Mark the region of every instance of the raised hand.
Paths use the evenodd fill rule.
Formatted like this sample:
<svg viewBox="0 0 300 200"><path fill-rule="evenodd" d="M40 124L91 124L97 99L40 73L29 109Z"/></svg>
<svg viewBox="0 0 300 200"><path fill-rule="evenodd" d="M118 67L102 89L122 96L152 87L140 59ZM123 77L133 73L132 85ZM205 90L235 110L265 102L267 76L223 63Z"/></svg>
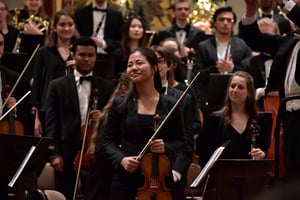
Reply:
<svg viewBox="0 0 300 200"><path fill-rule="evenodd" d="M251 17L255 15L257 11L258 7L258 0L245 0L246 6L246 15L247 17Z"/></svg>

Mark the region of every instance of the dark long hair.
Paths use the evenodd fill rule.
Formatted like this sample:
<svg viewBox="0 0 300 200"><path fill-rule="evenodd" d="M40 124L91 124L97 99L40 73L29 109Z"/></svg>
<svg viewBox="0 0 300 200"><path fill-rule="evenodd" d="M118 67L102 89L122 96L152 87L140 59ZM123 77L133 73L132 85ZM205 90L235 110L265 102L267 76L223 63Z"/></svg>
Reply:
<svg viewBox="0 0 300 200"><path fill-rule="evenodd" d="M231 101L229 97L229 88L231 84L232 79L237 76L240 77L245 78L247 83L246 87L248 92L247 97L245 104L245 108L246 112L249 116L249 119L254 123L256 123L257 116L258 116L256 104L255 95L255 91L254 82L252 76L247 72L242 71L238 71L233 74L229 80L228 85L226 91L226 97L224 102L224 106L221 110L221 114L223 115L224 120L224 124L226 125L230 124L231 121L232 109Z"/></svg>
<svg viewBox="0 0 300 200"><path fill-rule="evenodd" d="M156 55L154 51L149 48L141 47L136 48L138 49L133 50L130 54L130 55L137 52L141 53L146 59L149 63L151 68L157 68L158 62L157 56ZM119 109L121 110L125 108L130 99L134 99L137 97L137 93L135 84L133 83L131 88L127 94L123 102L120 104ZM156 90L160 93L162 93L162 85L159 72L157 69L154 74L154 86Z"/></svg>
<svg viewBox="0 0 300 200"><path fill-rule="evenodd" d="M75 31L74 35L71 40L71 44L75 39L79 37L79 34L76 28L76 23L74 15L69 11L65 9L64 9L57 12L56 13L53 19L53 23L52 27L55 27L56 27L59 21L62 16L68 16L72 18L75 26ZM48 37L47 38L46 45L52 48L56 47L58 38L57 33L56 31L53 31L53 28L52 29Z"/></svg>
<svg viewBox="0 0 300 200"><path fill-rule="evenodd" d="M131 52L129 43L131 39L130 39L129 35L129 31L132 21L135 19L139 20L141 22L143 30L143 35L141 39L139 41L139 46L142 47L147 47L148 43L146 33L146 28L144 20L139 16L131 16L126 22L124 26L122 38L121 45L122 49L125 54L130 54Z"/></svg>

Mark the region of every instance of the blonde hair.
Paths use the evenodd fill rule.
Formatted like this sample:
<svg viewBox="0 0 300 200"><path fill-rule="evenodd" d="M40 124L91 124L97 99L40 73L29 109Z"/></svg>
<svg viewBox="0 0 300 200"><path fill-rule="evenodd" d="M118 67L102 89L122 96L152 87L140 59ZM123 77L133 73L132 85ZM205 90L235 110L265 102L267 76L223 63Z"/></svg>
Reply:
<svg viewBox="0 0 300 200"><path fill-rule="evenodd" d="M263 18L259 20L258 21L258 26L260 27L264 26L268 26L272 27L274 34L279 35L280 33L278 24L272 19L268 18L264 17L266 18Z"/></svg>

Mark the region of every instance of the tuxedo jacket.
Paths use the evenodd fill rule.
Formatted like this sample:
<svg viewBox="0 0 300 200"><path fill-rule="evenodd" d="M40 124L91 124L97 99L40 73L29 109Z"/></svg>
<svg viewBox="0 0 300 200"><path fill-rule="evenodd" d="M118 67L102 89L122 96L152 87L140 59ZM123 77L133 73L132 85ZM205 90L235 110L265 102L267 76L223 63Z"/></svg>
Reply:
<svg viewBox="0 0 300 200"><path fill-rule="evenodd" d="M293 31L285 36L280 36L264 34L260 32L256 21L255 23L245 26L240 23L239 27L239 31L240 37L242 37L253 50L270 54L273 58L273 62L270 73L266 90L266 94L270 91L278 91L281 93L281 97L284 97L284 84L286 72L290 56L295 45L299 40L293 37ZM296 6L286 15L297 25L300 26L300 7ZM299 86L300 84L300 66L300 58L298 53L297 65L296 63L295 80Z"/></svg>
<svg viewBox="0 0 300 200"><path fill-rule="evenodd" d="M265 62L270 59L272 59L272 57L263 53L260 53L259 55L252 57L243 61L243 66L245 66L246 70L250 73L253 78L254 82L254 85L256 89L259 88L264 88L266 84L266 77ZM261 98L257 100L258 109L260 110L264 110L264 98Z"/></svg>
<svg viewBox="0 0 300 200"><path fill-rule="evenodd" d="M202 41L206 39L205 33L201 30L191 25L190 24L190 28L187 34L186 39L185 45L190 48L194 48L196 50L198 46L197 44ZM171 37L176 38L176 26L177 25L173 24L171 26L164 28L158 32L156 41L155 43L157 44L167 38Z"/></svg>
<svg viewBox="0 0 300 200"><path fill-rule="evenodd" d="M105 21L104 32L104 40L106 41L107 47L105 50L110 54L114 49L120 46L120 41L122 37L122 30L124 23L122 13L115 9L108 6L107 9ZM93 5L91 4L87 6L86 6L75 11L75 16L77 28L81 36L91 36L94 34L93 29Z"/></svg>
<svg viewBox="0 0 300 200"><path fill-rule="evenodd" d="M254 80L254 84L255 88L260 88L265 87L266 81L266 77L265 62L270 59L272 59L272 57L267 55L263 53L260 53L259 55L252 57L251 57L243 62L244 63L243 66L245 66L246 70L251 74Z"/></svg>
<svg viewBox="0 0 300 200"><path fill-rule="evenodd" d="M55 139L55 148L52 155L61 155L64 160L64 166L69 169L73 167L73 163L75 156L77 152L81 147L81 137L80 133L81 127L81 119L78 96L77 88L75 80L74 73L51 81L49 87L45 103L46 113L45 121L46 123L45 128L46 136ZM113 91L113 87L108 81L96 76L92 76L92 84L91 91L96 88L99 90L98 99L97 109L101 109L105 106Z"/></svg>
<svg viewBox="0 0 300 200"><path fill-rule="evenodd" d="M196 59L195 64L195 68L196 72L200 71L202 74L201 76L208 75L211 73L219 73L216 67L216 62L218 61L217 52L217 46L215 37L212 37L198 44L199 46L195 56ZM233 64L234 64L233 72L240 70L245 70L243 66L242 65L242 60L247 59L245 58L251 57L251 50L249 46L241 39L235 36L233 36L231 40L231 48L229 54L230 55L232 55Z"/></svg>

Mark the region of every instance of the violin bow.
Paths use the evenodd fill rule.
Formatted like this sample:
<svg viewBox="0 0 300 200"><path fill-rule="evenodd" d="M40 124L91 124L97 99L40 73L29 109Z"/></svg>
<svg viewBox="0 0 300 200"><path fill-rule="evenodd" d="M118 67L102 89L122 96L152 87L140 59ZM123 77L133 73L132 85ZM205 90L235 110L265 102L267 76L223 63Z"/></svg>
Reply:
<svg viewBox="0 0 300 200"><path fill-rule="evenodd" d="M4 114L0 117L0 121L8 114L21 102L23 101L23 99L27 97L31 92L32 91L28 91L23 97L19 99L20 100L15 103L17 104L15 104Z"/></svg>
<svg viewBox="0 0 300 200"><path fill-rule="evenodd" d="M77 172L75 185L73 197L73 200L76 200L76 196L79 182L79 179L81 168L83 155L84 147L86 139L87 132L89 124L90 116L89 118L90 109L90 107L87 112L87 113L85 121L84 133L82 141L82 146L80 152L79 162Z"/></svg>
<svg viewBox="0 0 300 200"><path fill-rule="evenodd" d="M190 90L195 83L199 77L200 76L200 72L198 72L191 82L178 99L177 101L172 108L165 118L162 120L161 124L157 128L154 133L144 147L141 151L136 158L136 160L140 160L142 158L146 151L149 146L150 142L154 139L161 130L166 123L169 118L174 112L182 101L183 99Z"/></svg>
<svg viewBox="0 0 300 200"><path fill-rule="evenodd" d="M8 101L8 100L12 95L17 85L21 79L25 72L32 60L38 49L40 45L41 44L38 44L35 49L30 58L26 64L23 70L19 76L16 82L12 88L6 99L2 105L2 109L4 108Z"/></svg>

